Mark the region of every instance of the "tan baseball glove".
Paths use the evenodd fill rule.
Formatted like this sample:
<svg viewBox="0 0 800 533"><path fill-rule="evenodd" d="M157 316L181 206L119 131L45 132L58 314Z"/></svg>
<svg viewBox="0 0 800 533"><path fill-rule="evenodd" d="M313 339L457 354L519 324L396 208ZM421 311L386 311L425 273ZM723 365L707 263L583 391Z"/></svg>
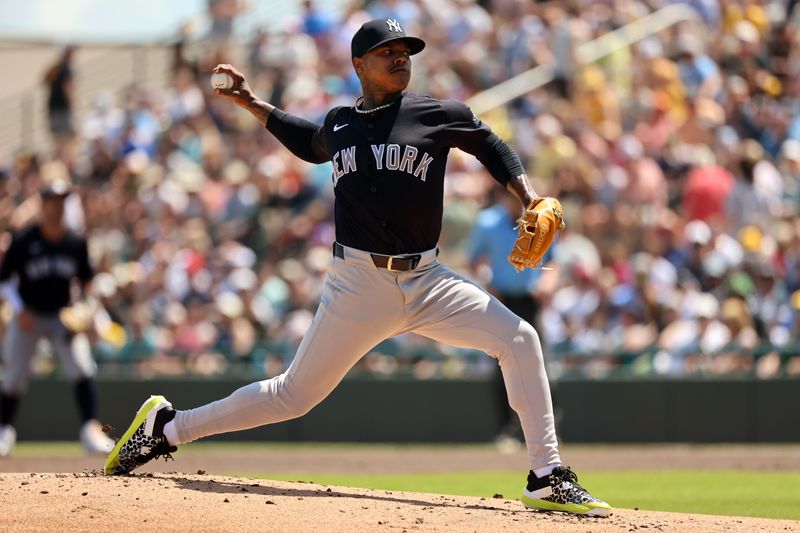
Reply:
<svg viewBox="0 0 800 533"><path fill-rule="evenodd" d="M59 314L59 318L62 323L69 332L75 334L88 332L93 327L94 311L89 303L82 301L78 301L71 305L60 310Z"/></svg>
<svg viewBox="0 0 800 533"><path fill-rule="evenodd" d="M532 201L517 221L518 236L514 246L508 258L509 262L519 271L529 268L541 268L540 264L544 255L553 242L559 231L565 227L561 204L557 199L550 197L538 197Z"/></svg>

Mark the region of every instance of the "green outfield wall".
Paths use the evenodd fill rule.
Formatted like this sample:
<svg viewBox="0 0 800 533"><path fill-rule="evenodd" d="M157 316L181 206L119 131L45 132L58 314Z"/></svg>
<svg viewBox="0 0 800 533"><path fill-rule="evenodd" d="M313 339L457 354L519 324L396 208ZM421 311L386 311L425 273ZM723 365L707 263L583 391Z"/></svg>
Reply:
<svg viewBox="0 0 800 533"><path fill-rule="evenodd" d="M800 442L800 379L760 381L750 379L726 380L697 379L693 380L643 380L559 381L554 388L560 438L566 442ZM407 442L479 442L492 440L499 427L491 381L470 380L346 379L327 399L301 419L213 438L231 440ZM121 435L138 407L151 394L163 394L179 409L191 408L226 396L249 380L198 380L181 379L137 381L104 379L99 381L100 417ZM77 417L71 385L59 379L35 380L21 404L17 424L20 440L74 440L77 436Z"/></svg>

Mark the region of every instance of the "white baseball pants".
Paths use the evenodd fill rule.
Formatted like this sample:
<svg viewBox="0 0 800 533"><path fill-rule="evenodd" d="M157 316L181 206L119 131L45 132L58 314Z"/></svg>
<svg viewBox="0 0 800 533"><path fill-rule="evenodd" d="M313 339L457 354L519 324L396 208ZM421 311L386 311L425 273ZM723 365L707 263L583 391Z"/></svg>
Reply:
<svg viewBox="0 0 800 533"><path fill-rule="evenodd" d="M175 425L180 443L185 443L210 435L247 429L300 417L322 401L337 385L358 360L385 339L406 332L413 332L450 345L480 350L497 359L501 367L510 405L519 415L533 469L560 462L555 431L552 403L538 334L531 325L518 317L480 287L436 261L436 250L425 251L417 268L405 273L376 268L369 253L345 247L345 259L333 257L317 313L291 365L282 375L242 387L226 398L195 409L176 412Z"/></svg>
<svg viewBox="0 0 800 533"><path fill-rule="evenodd" d="M84 378L93 377L96 372L96 366L87 343L73 343L72 337L56 315L34 315L32 331L28 332L21 330L16 315L9 323L3 339L2 352L3 371L1 388L3 393L16 396L23 394L27 391L32 370L32 364L36 351L36 346L40 339L47 339L51 344L54 355L59 359L62 371L71 381L76 382Z"/></svg>

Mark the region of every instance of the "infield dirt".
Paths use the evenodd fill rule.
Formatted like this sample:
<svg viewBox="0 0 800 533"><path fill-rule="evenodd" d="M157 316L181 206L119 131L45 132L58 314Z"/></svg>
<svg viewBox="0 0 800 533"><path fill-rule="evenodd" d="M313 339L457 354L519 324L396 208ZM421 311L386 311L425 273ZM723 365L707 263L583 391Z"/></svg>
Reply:
<svg viewBox="0 0 800 533"><path fill-rule="evenodd" d="M303 448L266 451L245 447L234 453L189 446L176 455L175 463L152 462L138 475L108 478L98 474L102 459L79 457L21 457L0 459L0 532L85 531L186 532L269 531L292 532L323 531L452 531L457 532L606 531L800 531L800 521L697 515L622 509L606 520L528 511L516 500L505 498L481 498L327 486L312 483L273 481L232 477L197 471L310 471L385 472L415 465L427 471L490 470L524 464L524 453L500 454L488 448L384 448L327 449ZM706 468L754 468L754 462L766 470L800 469L800 450L796 447L628 447L564 447L571 465L585 469L654 468L702 466Z"/></svg>

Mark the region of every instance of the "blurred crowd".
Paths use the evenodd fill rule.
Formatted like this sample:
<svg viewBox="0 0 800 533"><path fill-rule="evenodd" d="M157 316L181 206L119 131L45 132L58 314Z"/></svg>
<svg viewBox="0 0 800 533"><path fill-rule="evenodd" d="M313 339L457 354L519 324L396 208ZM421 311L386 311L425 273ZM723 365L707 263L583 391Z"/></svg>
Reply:
<svg viewBox="0 0 800 533"><path fill-rule="evenodd" d="M32 218L41 182L67 175L78 189L66 206L69 224L86 232L97 273L93 289L126 333L93 339L102 368L126 367L143 376L222 373L240 370L276 375L287 366L316 309L333 239L331 167L310 165L292 156L250 116L210 93L209 72L218 63L231 63L243 72L258 96L289 112L320 122L333 105L352 105L361 91L349 58L350 37L364 21L389 16L428 42L424 53L414 57L413 91L463 100L538 65L553 72L555 80L482 116L518 152L538 193L560 198L568 225L554 248L553 265L530 291L541 305L539 327L554 376L753 374L763 378L800 374L800 59L800 11L788 0L381 0L349 3L339 15L319 10L308 0L301 14L278 29L241 37L234 32L236 17L247 17L247 6L235 0L209 1L210 31L200 38L183 33L177 41L171 86L160 93L132 85L124 94L94 93L92 108L58 131L54 153L11 153L0 173L0 250L7 248L11 231ZM447 169L442 260L479 280L491 275L468 259L475 217L496 200L499 187L473 157L453 152ZM486 374L492 359L406 336L383 342L353 370L380 376L407 372L421 378ZM580 47L666 5L683 3L697 11L697 21L680 23L585 65Z"/></svg>

